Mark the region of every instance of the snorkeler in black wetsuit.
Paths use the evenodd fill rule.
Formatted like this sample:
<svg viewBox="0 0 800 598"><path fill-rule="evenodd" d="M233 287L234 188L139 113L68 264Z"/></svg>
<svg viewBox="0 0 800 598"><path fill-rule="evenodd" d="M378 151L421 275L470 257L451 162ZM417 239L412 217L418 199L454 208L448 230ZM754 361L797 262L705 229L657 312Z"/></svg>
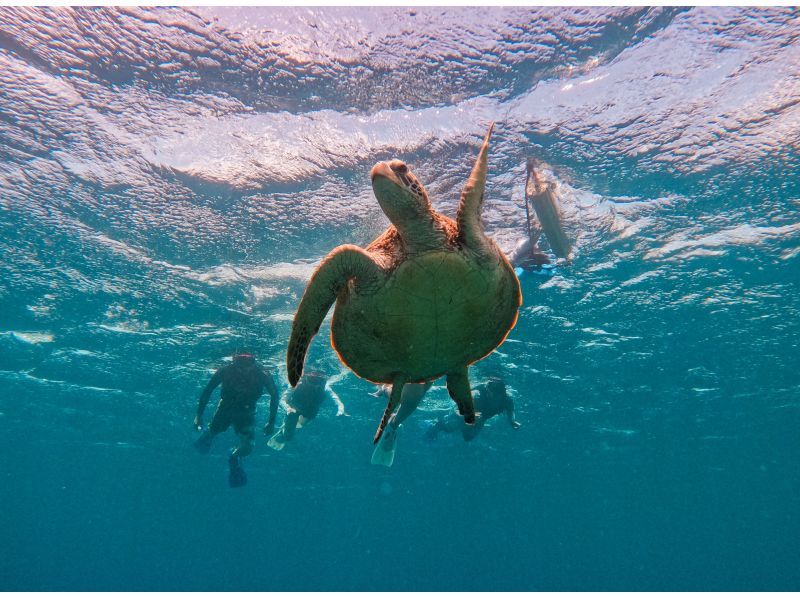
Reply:
<svg viewBox="0 0 800 598"><path fill-rule="evenodd" d="M271 395L269 419L264 429L264 434L269 435L274 429L279 400L279 394L272 375L261 367L256 361L253 355L242 353L234 355L232 363L221 367L212 377L200 396L194 424L198 430L202 430L202 420L204 411L214 389L221 384L220 401L211 422L195 443L197 450L204 454L209 453L214 436L228 429L232 425L239 438L239 446L232 450L229 459L230 473L229 482L232 487L246 485L247 479L241 464L241 458L250 454L253 450L255 438L255 419L256 403L265 390Z"/></svg>
<svg viewBox="0 0 800 598"><path fill-rule="evenodd" d="M474 401L477 418L474 425L465 425L462 416L454 412L449 413L432 424L427 433L428 439L433 440L439 432L453 433L460 430L465 441L471 441L476 437L488 420L497 415L505 413L509 425L514 429L520 428L521 424L515 420L514 402L508 395L505 383L499 378L493 377L474 389Z"/></svg>

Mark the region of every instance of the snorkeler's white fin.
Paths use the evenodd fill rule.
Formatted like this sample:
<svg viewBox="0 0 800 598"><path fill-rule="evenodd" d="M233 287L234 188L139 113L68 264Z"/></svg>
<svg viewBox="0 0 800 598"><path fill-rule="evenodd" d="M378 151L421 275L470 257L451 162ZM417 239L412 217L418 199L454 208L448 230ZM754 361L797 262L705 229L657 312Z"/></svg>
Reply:
<svg viewBox="0 0 800 598"><path fill-rule="evenodd" d="M399 428L395 428L388 424L384 430L381 438L377 444L372 455L371 463L377 465L382 465L387 467L391 467L394 461L397 439Z"/></svg>
<svg viewBox="0 0 800 598"><path fill-rule="evenodd" d="M285 445L284 436L284 427L282 426L277 433L268 440L267 445L274 450L279 451L283 449Z"/></svg>
<svg viewBox="0 0 800 598"><path fill-rule="evenodd" d="M303 427L308 421L304 416L300 415L298 419L296 427L298 428L298 429Z"/></svg>

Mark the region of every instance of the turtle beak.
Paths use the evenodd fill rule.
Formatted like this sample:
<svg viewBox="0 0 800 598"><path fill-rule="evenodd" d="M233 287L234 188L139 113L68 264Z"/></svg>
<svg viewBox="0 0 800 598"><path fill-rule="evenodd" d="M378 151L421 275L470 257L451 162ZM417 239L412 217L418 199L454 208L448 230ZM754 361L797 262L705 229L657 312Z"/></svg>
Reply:
<svg viewBox="0 0 800 598"><path fill-rule="evenodd" d="M426 194L421 191L415 191L410 188L412 175L408 171L407 165L398 160L393 160L389 162L379 162L372 168L370 173L373 192L382 210L389 219L398 229L407 230L414 221L429 216L430 206ZM419 183L414 179L415 188L421 189Z"/></svg>
<svg viewBox="0 0 800 598"><path fill-rule="evenodd" d="M390 167L388 163L384 162L377 162L373 167L370 173L371 181L373 181L380 176L388 179L394 182L398 182L396 176Z"/></svg>

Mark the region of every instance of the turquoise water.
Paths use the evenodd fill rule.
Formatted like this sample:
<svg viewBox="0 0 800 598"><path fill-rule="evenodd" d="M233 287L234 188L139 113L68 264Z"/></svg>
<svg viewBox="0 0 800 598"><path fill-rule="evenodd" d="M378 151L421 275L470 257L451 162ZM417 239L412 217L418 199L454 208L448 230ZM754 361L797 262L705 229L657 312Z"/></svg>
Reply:
<svg viewBox="0 0 800 598"><path fill-rule="evenodd" d="M571 9L3 9L0 15L0 446L2 452L0 590L798 590L800 585L800 364L798 360L799 263L800 13L792 9L685 8ZM385 404L331 354L326 322L309 358L329 373L350 417L337 417L332 403L280 453L258 437L245 488L229 489L225 464L233 433L221 435L209 457L194 452L192 420L198 395L213 371L239 346L250 345L286 389L284 358L293 313L315 264L338 243L366 244L388 224L371 193L368 171L377 159L403 158L425 183L437 209L450 216L488 121L496 121L483 221L490 235L508 252L524 235L525 160L536 156L557 189L575 258L550 277L525 275L519 322L500 349L473 368L473 380L501 374L515 395L519 431L496 417L471 444L456 436L425 441L426 423L451 404L440 381L401 431L394 467L371 466L372 436Z"/></svg>

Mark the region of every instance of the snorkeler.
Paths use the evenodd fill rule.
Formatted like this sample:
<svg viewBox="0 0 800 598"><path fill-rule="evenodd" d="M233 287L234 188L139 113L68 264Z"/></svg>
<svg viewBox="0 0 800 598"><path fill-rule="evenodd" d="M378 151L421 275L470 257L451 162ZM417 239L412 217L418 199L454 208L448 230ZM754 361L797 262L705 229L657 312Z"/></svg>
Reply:
<svg viewBox="0 0 800 598"><path fill-rule="evenodd" d="M414 412L422 399L431 386L433 381L424 383L408 383L403 388L399 408L389 420L381 438L377 444L371 458L371 463L391 467L395 456L397 437L400 425ZM381 385L373 395L388 400L391 393L391 385Z"/></svg>
<svg viewBox="0 0 800 598"><path fill-rule="evenodd" d="M346 416L345 408L339 397L329 386L327 377L324 373L317 371L309 371L302 376L295 388L287 391L282 402L286 410L286 414L282 427L268 442L268 446L276 450L282 450L287 442L292 439L296 428L301 427L316 417L321 406L328 397L337 404L337 416Z"/></svg>
<svg viewBox="0 0 800 598"><path fill-rule="evenodd" d="M513 400L509 397L505 383L499 377L491 377L484 383L475 388L474 400L477 417L474 425L465 425L462 416L455 412L451 412L432 423L426 434L429 440L434 440L439 432L452 433L460 431L465 441L471 441L476 437L488 420L497 415L505 413L509 425L514 429L520 428L521 424L515 420L515 409Z"/></svg>
<svg viewBox="0 0 800 598"><path fill-rule="evenodd" d="M571 245L564 231L561 215L553 184L542 180L536 170L537 161L530 157L527 162L527 176L525 188L526 229L527 237L516 246L508 257L518 277L526 272L530 272L548 275L553 273L555 267L547 254L541 251L538 245L539 238L543 232L555 256L570 261ZM531 204L534 208L541 229L532 227L530 209Z"/></svg>
<svg viewBox="0 0 800 598"><path fill-rule="evenodd" d="M220 401L210 424L195 442L196 449L206 455L210 450L213 439L216 435L226 430L232 425L239 439L239 446L231 451L229 458L229 484L232 488L247 484L247 478L240 460L252 452L255 439L255 421L256 403L265 390L271 395L269 419L264 428L264 434L270 434L274 429L279 400L279 394L271 373L263 369L256 361L253 355L246 353L238 353L233 356L233 361L217 370L201 394L194 423L198 431L203 429L203 413L214 389L221 384Z"/></svg>

